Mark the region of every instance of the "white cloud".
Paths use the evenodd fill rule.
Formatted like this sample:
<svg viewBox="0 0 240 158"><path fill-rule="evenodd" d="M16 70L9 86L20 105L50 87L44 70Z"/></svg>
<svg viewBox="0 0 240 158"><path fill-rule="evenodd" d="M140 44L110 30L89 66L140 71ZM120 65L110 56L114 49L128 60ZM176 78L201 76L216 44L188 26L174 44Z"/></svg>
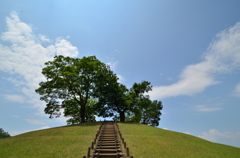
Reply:
<svg viewBox="0 0 240 158"><path fill-rule="evenodd" d="M118 64L118 61L111 61L107 63L106 64L110 66L111 70L115 71Z"/></svg>
<svg viewBox="0 0 240 158"><path fill-rule="evenodd" d="M11 12L10 16L6 17L6 24L7 26L6 31L1 33L0 40L5 41L6 44L0 44L0 71L10 74L10 78L7 79L20 89L24 97L20 97L17 95L5 95L5 99L10 99L21 102L25 101L26 102L31 103L32 107L39 108L39 114L44 114L43 110L45 106L45 103L39 100L39 96L35 93L35 89L38 88L38 84L42 81L45 81L45 77L43 76L41 72L45 62L53 59L54 55L62 55L66 56L75 57L78 55L77 47L73 46L70 42L65 39L61 38L57 38L55 43L51 43L52 40L43 35L35 35L30 25L25 23L21 21L16 12ZM45 42L44 46L42 42Z"/></svg>
<svg viewBox="0 0 240 158"><path fill-rule="evenodd" d="M105 64L109 65L112 71L116 71L116 68L118 64L118 61L111 61ZM122 83L125 81L125 78L122 76L118 74L117 75L118 79L119 77L119 82Z"/></svg>
<svg viewBox="0 0 240 158"><path fill-rule="evenodd" d="M50 38L49 40L46 36L40 34L39 37L41 41L46 42L50 42Z"/></svg>
<svg viewBox="0 0 240 158"><path fill-rule="evenodd" d="M39 128L36 130L41 130L51 128L48 126L44 126Z"/></svg>
<svg viewBox="0 0 240 158"><path fill-rule="evenodd" d="M25 130L11 131L9 132L11 136L15 136L21 134L33 131L41 130L51 128L48 126L44 126L36 129L30 130Z"/></svg>
<svg viewBox="0 0 240 158"><path fill-rule="evenodd" d="M199 105L197 106L196 107L196 111L205 112L211 112L221 110L223 109L220 107L208 107L204 105Z"/></svg>
<svg viewBox="0 0 240 158"><path fill-rule="evenodd" d="M203 132L202 134L203 135L198 137L200 137L207 140L215 142L219 141L221 139L236 139L240 140L240 131L234 133L234 132L227 131L225 132L221 132L216 129L211 129L207 132Z"/></svg>
<svg viewBox="0 0 240 158"><path fill-rule="evenodd" d="M25 99L23 96L19 95L13 95L8 94L4 95L4 98L9 101L22 103L26 100Z"/></svg>
<svg viewBox="0 0 240 158"><path fill-rule="evenodd" d="M55 45L57 55L71 56L76 57L78 55L78 51L76 47L75 46L71 46L73 45L68 41L64 39L60 38L57 38Z"/></svg>
<svg viewBox="0 0 240 158"><path fill-rule="evenodd" d="M239 97L240 99L240 83L238 84L237 84L234 91L233 90L233 94L235 97Z"/></svg>
<svg viewBox="0 0 240 158"><path fill-rule="evenodd" d="M10 131L9 134L12 136L14 136L25 133L32 131L30 130L18 130L14 131Z"/></svg>
<svg viewBox="0 0 240 158"><path fill-rule="evenodd" d="M202 62L196 64L190 65L185 68L180 75L180 80L176 83L166 86L153 87L153 91L149 92L152 99L159 99L183 95L192 95L203 92L206 88L212 85L219 83L216 78L216 75L221 74L225 74L240 68L240 63L240 22L236 24L236 25L217 34L216 38L210 45L207 50L203 55L203 59Z"/></svg>
<svg viewBox="0 0 240 158"><path fill-rule="evenodd" d="M119 82L122 83L126 80L125 79L123 76L117 74L118 79L119 77Z"/></svg>
<svg viewBox="0 0 240 158"><path fill-rule="evenodd" d="M32 28L30 26L23 22L21 22L16 12L12 12L10 16L6 18L7 30L7 31L2 34L1 39L5 41L8 41L17 45L18 44L23 44L21 43L29 44L31 43L34 37L32 33Z"/></svg>
<svg viewBox="0 0 240 158"><path fill-rule="evenodd" d="M44 125L45 123L45 122L41 120L31 119L25 119L26 122L30 124L37 125Z"/></svg>
<svg viewBox="0 0 240 158"><path fill-rule="evenodd" d="M3 77L3 79L5 79L9 81L18 87L19 86L20 86L25 84L26 83L17 77L15 78L11 77L7 78Z"/></svg>

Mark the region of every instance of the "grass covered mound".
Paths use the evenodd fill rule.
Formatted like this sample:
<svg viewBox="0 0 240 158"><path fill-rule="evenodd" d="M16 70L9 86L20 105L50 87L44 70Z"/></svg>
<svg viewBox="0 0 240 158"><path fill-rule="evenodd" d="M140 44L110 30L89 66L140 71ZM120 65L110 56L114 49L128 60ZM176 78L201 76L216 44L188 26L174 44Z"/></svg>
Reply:
<svg viewBox="0 0 240 158"><path fill-rule="evenodd" d="M100 123L84 123L80 125L68 126L61 127L35 131L4 139L0 139L0 158L9 158L7 157L16 158L56 158L54 157L63 158L74 158L79 157L81 158L88 153L87 152L88 147L90 147L91 143L94 139L99 128Z"/></svg>
<svg viewBox="0 0 240 158"><path fill-rule="evenodd" d="M119 123L119 127L122 134L130 150L130 155L132 155L136 158L172 158L170 157L177 158L175 157L183 158L190 157L194 158L198 157L200 158L205 157L203 158L210 157L225 158L229 157L234 158L232 157L240 158L240 148L214 143L205 140L197 137L181 133L170 131L149 126L141 124Z"/></svg>
<svg viewBox="0 0 240 158"><path fill-rule="evenodd" d="M130 154L134 156L134 158L139 158L186 157L232 157L240 157L240 148L233 147L225 145L213 143L190 135L174 132L140 124L130 123L119 123L120 130L130 150ZM80 125L59 127L31 132L8 138L0 139L0 158L10 157L13 158L53 158L57 157L64 158L74 158L79 157L81 158L87 154L87 150L91 143L94 139L99 128L100 122L94 123L84 123Z"/></svg>

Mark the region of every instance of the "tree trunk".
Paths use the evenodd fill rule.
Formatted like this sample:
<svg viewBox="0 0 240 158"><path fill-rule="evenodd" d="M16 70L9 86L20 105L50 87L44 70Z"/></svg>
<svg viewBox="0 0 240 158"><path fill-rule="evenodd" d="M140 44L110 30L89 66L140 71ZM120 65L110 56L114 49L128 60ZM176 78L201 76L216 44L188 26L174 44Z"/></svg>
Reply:
<svg viewBox="0 0 240 158"><path fill-rule="evenodd" d="M82 105L80 110L81 118L81 123L82 123L86 122L85 118L86 108L86 104L84 105Z"/></svg>
<svg viewBox="0 0 240 158"><path fill-rule="evenodd" d="M121 111L119 112L120 116L120 122L125 122L125 111Z"/></svg>

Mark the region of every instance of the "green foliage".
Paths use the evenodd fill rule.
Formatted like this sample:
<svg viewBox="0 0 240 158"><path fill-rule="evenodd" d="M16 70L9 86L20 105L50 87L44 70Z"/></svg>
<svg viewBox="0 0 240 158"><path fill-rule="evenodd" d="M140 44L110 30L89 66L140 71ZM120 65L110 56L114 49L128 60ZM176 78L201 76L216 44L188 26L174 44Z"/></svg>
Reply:
<svg viewBox="0 0 240 158"><path fill-rule="evenodd" d="M153 101L149 99L149 96L144 93L146 93L151 90L152 90L152 87L148 81L144 81L140 83L134 83L131 89L130 88L129 96L131 96L131 101L132 99L131 105L132 107L130 111L128 111L128 116L127 114L128 120L128 121L135 122L137 122L150 125L153 126L158 126L159 124L161 114L160 109L161 111L163 107L161 101L153 100Z"/></svg>
<svg viewBox="0 0 240 158"><path fill-rule="evenodd" d="M45 113L50 115L50 118L57 117L61 115L60 109L65 109L65 116L72 116L73 118L69 120L69 123L77 123L82 122L89 121L93 120L91 108L87 107L89 98L96 97L96 94L100 95L101 93L99 87L103 87L110 84L108 82L110 77L114 78L114 80L118 80L116 76L110 69L107 65L99 61L95 56L83 57L82 59L76 58L65 57L60 55L61 56L55 56L53 61L45 62L46 67L42 71L43 75L46 77L47 81L39 83L40 87L35 91L41 95L40 99L46 102Z"/></svg>
<svg viewBox="0 0 240 158"><path fill-rule="evenodd" d="M80 112L80 108L81 108L75 100L67 100L62 103L62 107L64 108L64 116L67 117L72 117L66 121L68 125L74 124L78 124L82 122L79 121L81 120L80 116L81 116ZM86 122L95 122L95 115L97 115L96 111L94 110L94 106L96 103L97 102L96 99L91 98L89 99L88 99L86 107Z"/></svg>
<svg viewBox="0 0 240 158"><path fill-rule="evenodd" d="M135 122L139 122L144 124L148 124L154 126L158 126L159 124L161 114L160 109L161 111L163 107L161 101L157 101L157 100L152 101L150 100L148 95L144 94L151 90L152 90L152 86L150 85L151 83L147 81L144 81L140 83L134 83L132 87L133 88L128 89L122 84L119 83L111 84L111 87L107 88L105 89L107 89L98 102L102 105L108 105L101 108L100 109L99 114L102 116L112 116L117 113L119 115L115 115L113 119L118 120L122 122L128 121Z"/></svg>
<svg viewBox="0 0 240 158"><path fill-rule="evenodd" d="M82 122L88 122L95 121L95 115L106 117L110 117L114 116L114 119L118 119L124 123L126 119L129 121L139 122L144 124L148 124L154 126L158 126L161 114L160 110L162 110L162 105L160 101L151 101L146 93L152 89L151 83L147 81L144 81L140 83L134 83L132 87L129 89L124 85L118 82L117 76L111 71L109 66L98 60L95 56L83 57L83 59L66 57L59 55L61 56L55 56L53 61L45 62L46 67L42 71L43 75L46 77L47 81L39 83L40 87L35 91L41 95L40 99L46 102L45 114L49 114L50 118L61 116L61 109L64 109L64 117L70 117L67 122L69 124L78 124Z"/></svg>
<svg viewBox="0 0 240 158"><path fill-rule="evenodd" d="M153 126L158 126L159 124L161 114L160 110L162 110L163 106L161 101L154 100L152 101L147 97L140 99L138 103L139 106L136 108L134 114L136 115L133 115L133 119L136 118L140 119L140 121L137 121L144 124L147 124Z"/></svg>
<svg viewBox="0 0 240 158"><path fill-rule="evenodd" d="M1 127L0 129L0 139L10 137L9 133L4 131Z"/></svg>
<svg viewBox="0 0 240 158"><path fill-rule="evenodd" d="M97 105L98 107L102 107L100 108L98 108L99 116L108 117L114 116L115 113L119 113L120 115L124 115L125 111L129 109L129 104L127 104L127 101L126 94L128 90L124 85L113 81L111 85L111 86L105 88L105 94L104 92L100 98L99 96L99 101ZM124 120L120 119L122 120L120 121L126 121Z"/></svg>

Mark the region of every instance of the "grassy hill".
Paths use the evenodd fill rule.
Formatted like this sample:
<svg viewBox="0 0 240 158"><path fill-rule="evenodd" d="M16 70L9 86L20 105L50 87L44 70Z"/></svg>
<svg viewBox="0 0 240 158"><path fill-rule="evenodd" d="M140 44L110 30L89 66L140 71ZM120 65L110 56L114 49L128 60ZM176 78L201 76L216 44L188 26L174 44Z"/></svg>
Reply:
<svg viewBox="0 0 240 158"><path fill-rule="evenodd" d="M130 147L130 154L137 158L182 157L225 157L240 157L240 148L233 147L225 145L213 143L190 135L161 129L141 124L119 123L120 130L127 143L127 146ZM87 154L87 149L93 140L99 127L99 122L95 123L86 123L74 126L67 126L36 131L23 134L13 137L2 139L0 139L0 157L3 158L17 158L21 157L28 158L32 157L41 158L60 157L69 158L82 157Z"/></svg>

